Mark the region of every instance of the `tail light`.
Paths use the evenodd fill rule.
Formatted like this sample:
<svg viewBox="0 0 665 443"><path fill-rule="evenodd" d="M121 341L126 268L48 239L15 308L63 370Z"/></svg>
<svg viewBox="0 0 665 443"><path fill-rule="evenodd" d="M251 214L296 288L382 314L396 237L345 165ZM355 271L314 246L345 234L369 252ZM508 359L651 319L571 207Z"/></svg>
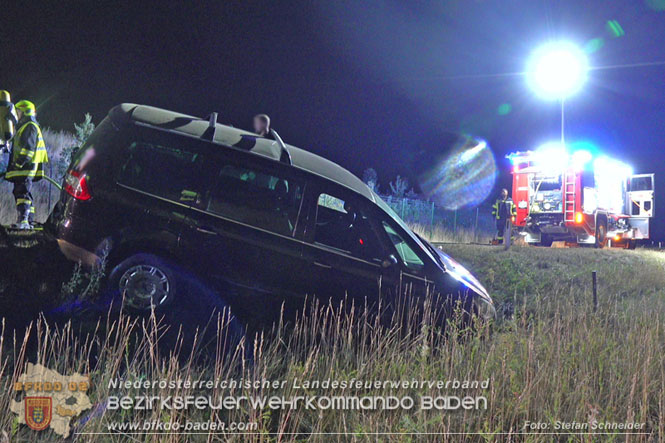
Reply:
<svg viewBox="0 0 665 443"><path fill-rule="evenodd" d="M575 215L575 222L579 224L583 222L583 214L581 212L577 212Z"/></svg>
<svg viewBox="0 0 665 443"><path fill-rule="evenodd" d="M64 190L70 195L75 198L79 200L89 200L91 197L88 186L86 174L73 170L67 172L65 179L65 183Z"/></svg>

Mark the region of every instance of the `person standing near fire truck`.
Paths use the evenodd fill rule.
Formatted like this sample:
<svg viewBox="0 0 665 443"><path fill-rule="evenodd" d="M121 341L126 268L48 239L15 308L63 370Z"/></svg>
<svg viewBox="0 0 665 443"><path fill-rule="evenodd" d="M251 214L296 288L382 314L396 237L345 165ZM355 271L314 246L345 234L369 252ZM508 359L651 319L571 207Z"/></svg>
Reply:
<svg viewBox="0 0 665 443"><path fill-rule="evenodd" d="M509 197L507 189L503 188L499 197L495 202L492 208L492 215L496 218L497 235L496 240L497 244L502 244L504 240L504 232L506 231L507 223L513 223L517 214L515 205L512 199Z"/></svg>

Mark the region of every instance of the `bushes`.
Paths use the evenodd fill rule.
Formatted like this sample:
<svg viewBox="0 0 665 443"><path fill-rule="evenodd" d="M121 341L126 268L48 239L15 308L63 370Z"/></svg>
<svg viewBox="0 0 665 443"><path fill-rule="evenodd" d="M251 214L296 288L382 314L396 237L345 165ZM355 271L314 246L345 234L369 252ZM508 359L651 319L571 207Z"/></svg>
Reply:
<svg viewBox="0 0 665 443"><path fill-rule="evenodd" d="M59 182L61 181L71 160L71 156L76 148L80 143L76 136L70 132L64 131L57 131L46 128L44 132L45 143L49 152L49 157L50 165L47 166L47 175Z"/></svg>

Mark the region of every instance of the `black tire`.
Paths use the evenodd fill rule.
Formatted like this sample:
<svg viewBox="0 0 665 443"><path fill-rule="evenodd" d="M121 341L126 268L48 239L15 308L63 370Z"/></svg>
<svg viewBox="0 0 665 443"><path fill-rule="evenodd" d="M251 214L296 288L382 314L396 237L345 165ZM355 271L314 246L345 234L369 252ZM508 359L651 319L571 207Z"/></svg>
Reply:
<svg viewBox="0 0 665 443"><path fill-rule="evenodd" d="M112 270L108 280L107 287L108 292L116 298L123 301L123 309L136 313L149 313L154 305L156 312L171 304L176 296L177 290L176 274L166 260L150 254L139 253L124 260Z"/></svg>
<svg viewBox="0 0 665 443"><path fill-rule="evenodd" d="M605 247L607 243L607 226L605 220L599 220L596 225L595 236L595 248L601 249Z"/></svg>
<svg viewBox="0 0 665 443"><path fill-rule="evenodd" d="M551 235L543 234L541 234L541 241L539 244L544 247L551 247L552 243L553 243L553 239Z"/></svg>
<svg viewBox="0 0 665 443"><path fill-rule="evenodd" d="M627 247L627 249L632 250L634 250L636 247L636 240L628 240Z"/></svg>

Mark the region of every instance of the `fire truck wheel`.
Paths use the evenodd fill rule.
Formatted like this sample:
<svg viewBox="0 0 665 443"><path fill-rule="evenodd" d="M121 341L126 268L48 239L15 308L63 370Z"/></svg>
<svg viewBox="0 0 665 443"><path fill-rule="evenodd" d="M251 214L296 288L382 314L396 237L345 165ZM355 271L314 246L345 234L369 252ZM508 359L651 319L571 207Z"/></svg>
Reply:
<svg viewBox="0 0 665 443"><path fill-rule="evenodd" d="M553 243L553 239L551 235L543 234L541 234L541 239L540 246L547 247L551 247L552 243Z"/></svg>
<svg viewBox="0 0 665 443"><path fill-rule="evenodd" d="M597 224L595 236L596 240L595 244L596 248L603 249L606 245L607 241L606 234L607 230L606 226L606 222L599 220Z"/></svg>
<svg viewBox="0 0 665 443"><path fill-rule="evenodd" d="M636 241L634 240L629 240L627 244L627 249L628 249L632 250L636 248Z"/></svg>

